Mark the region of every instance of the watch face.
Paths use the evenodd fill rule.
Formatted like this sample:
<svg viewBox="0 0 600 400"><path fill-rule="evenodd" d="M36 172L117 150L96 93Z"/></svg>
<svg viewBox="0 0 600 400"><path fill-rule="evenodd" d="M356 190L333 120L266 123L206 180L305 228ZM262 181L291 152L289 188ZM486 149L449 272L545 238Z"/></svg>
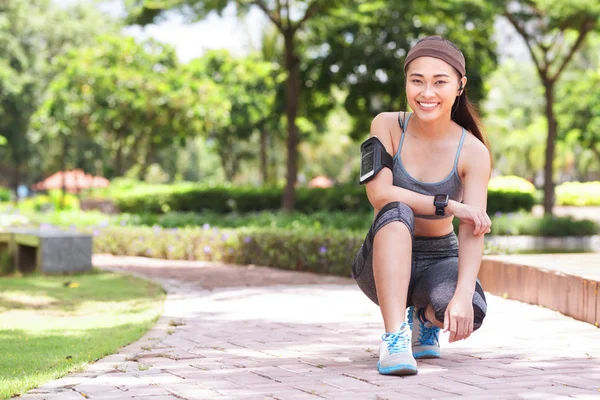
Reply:
<svg viewBox="0 0 600 400"><path fill-rule="evenodd" d="M446 204L448 200L448 196L446 195L435 195L434 200L434 204L437 205L446 205Z"/></svg>

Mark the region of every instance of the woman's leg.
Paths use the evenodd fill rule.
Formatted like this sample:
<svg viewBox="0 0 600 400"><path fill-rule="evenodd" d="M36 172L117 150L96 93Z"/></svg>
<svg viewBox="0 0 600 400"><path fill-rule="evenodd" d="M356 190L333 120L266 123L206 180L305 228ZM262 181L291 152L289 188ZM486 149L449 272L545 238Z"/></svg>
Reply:
<svg viewBox="0 0 600 400"><path fill-rule="evenodd" d="M427 306L425 315L427 320L443 329L444 317L445 311L455 292L458 276L458 257L449 257L429 266L426 270L419 274L419 278L415 283L415 288L413 294L413 301L420 307ZM474 320L474 330L478 330L484 319L487 308L485 296L479 281L477 281L475 292L473 296Z"/></svg>
<svg viewBox="0 0 600 400"><path fill-rule="evenodd" d="M411 274L412 246L411 232L405 224L398 221L389 223L379 230L375 237L373 247L373 270L379 304L383 318L386 332L396 332L405 318L408 288Z"/></svg>
<svg viewBox="0 0 600 400"><path fill-rule="evenodd" d="M379 349L379 361L377 365L379 373L386 375L409 375L417 373L417 365L410 346L411 335L409 326L404 320L408 289L412 271L412 238L414 223L414 215L409 206L399 202L392 202L383 207L377 215L365 240L355 257L352 266L353 275L360 289L374 302L380 306L384 321L385 329Z"/></svg>
<svg viewBox="0 0 600 400"><path fill-rule="evenodd" d="M387 332L394 332L404 319L407 297L408 286L411 279L412 237L414 225L414 215L411 208L402 202L392 202L383 207L376 217L364 241L354 259L352 265L352 273L359 287L373 302L381 307L385 327Z"/></svg>

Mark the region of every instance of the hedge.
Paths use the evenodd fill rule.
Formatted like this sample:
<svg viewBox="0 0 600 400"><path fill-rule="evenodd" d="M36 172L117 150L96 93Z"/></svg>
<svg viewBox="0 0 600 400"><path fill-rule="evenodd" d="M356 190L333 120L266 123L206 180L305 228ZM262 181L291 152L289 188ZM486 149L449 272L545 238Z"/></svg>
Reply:
<svg viewBox="0 0 600 400"><path fill-rule="evenodd" d="M274 267L282 269L330 274L347 277L351 276L351 264L367 233L360 233L344 230L315 231L304 228L291 230L287 229L258 228L222 229L206 226L204 228L164 229L159 227L129 228L118 228L114 227L90 230L94 236L94 253L110 253L114 255L140 256L165 259L215 261L245 265L253 264ZM486 253L492 248L486 245Z"/></svg>
<svg viewBox="0 0 600 400"><path fill-rule="evenodd" d="M120 211L128 213L147 213L158 214L172 211L185 212L199 212L210 211L219 213L238 212L242 213L269 210L280 210L283 189L274 187L259 188L253 187L180 187L170 191L164 190L154 193L148 192L141 194L122 194L114 197L113 200ZM298 188L296 192L296 211L307 213L318 211L371 211L372 207L366 195L364 187L356 185L343 185L328 189L318 189ZM488 189L488 213L517 211L518 210L531 210L534 202L532 193L515 190L515 186L492 188Z"/></svg>
<svg viewBox="0 0 600 400"><path fill-rule="evenodd" d="M1 187L0 188L0 202L3 202L10 201L11 197L11 190L7 188Z"/></svg>
<svg viewBox="0 0 600 400"><path fill-rule="evenodd" d="M594 181L592 182L587 182L583 183L579 182L570 182L564 183L556 187L557 205L580 206L600 206L600 181Z"/></svg>

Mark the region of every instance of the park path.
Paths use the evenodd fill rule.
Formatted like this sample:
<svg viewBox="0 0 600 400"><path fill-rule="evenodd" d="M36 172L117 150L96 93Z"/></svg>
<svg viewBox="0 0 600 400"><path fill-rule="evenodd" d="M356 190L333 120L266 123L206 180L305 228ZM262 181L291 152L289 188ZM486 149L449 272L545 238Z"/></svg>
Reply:
<svg viewBox="0 0 600 400"><path fill-rule="evenodd" d="M465 341L449 344L446 335L441 337L442 359L418 361L419 375L404 377L380 376L376 369L382 324L378 308L362 294L351 279L249 266L231 266L205 263L96 255L93 264L106 269L118 269L149 277L162 283L168 291L164 313L154 328L138 341L88 367L84 372L73 374L30 391L22 398L59 400L82 399L283 399L455 399L560 399L565 398L600 399L600 329L550 310L488 295L488 314L482 328Z"/></svg>

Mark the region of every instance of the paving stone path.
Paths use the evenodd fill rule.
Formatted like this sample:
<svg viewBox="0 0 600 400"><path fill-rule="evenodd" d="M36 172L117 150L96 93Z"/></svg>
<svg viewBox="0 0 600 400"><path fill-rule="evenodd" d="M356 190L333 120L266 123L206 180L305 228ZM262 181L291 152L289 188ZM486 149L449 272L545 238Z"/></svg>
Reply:
<svg viewBox="0 0 600 400"><path fill-rule="evenodd" d="M488 295L489 311L482 328L465 341L449 344L445 334L441 337L442 359L418 361L419 375L407 377L381 376L376 370L382 324L379 309L362 294L351 279L277 270L263 267L218 265L198 262L171 261L99 255L94 257L94 264L107 269L117 268L150 277L162 283L168 291L164 314L155 327L140 340L97 362L84 371L49 383L29 392L22 398L59 400L82 399L283 399L454 399L553 399L558 398L600 399L600 329L550 310Z"/></svg>

